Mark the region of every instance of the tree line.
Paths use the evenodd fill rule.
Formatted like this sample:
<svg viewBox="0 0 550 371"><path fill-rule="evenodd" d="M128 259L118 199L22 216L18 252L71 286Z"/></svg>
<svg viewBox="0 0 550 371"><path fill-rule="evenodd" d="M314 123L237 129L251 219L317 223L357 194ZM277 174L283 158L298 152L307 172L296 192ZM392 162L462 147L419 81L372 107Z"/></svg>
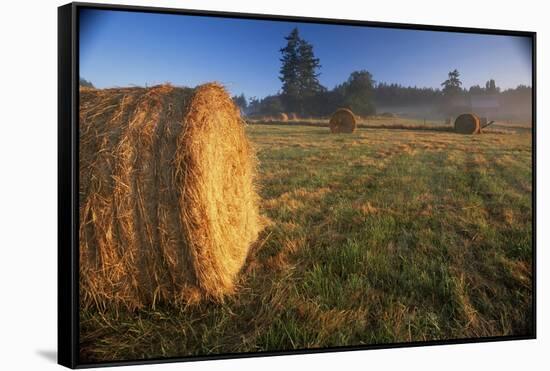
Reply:
<svg viewBox="0 0 550 371"><path fill-rule="evenodd" d="M81 77L80 77L79 81L79 85L83 87L95 88L94 87L94 85L89 81Z"/></svg>
<svg viewBox="0 0 550 371"><path fill-rule="evenodd" d="M453 108L453 104L459 99L467 100L473 96L484 95L496 96L502 103L512 99L522 101L531 100L531 87L521 85L514 89L501 90L493 79L488 80L484 86L475 85L467 89L463 88L459 71L455 69L449 72L446 80L441 83L441 88L412 87L375 81L372 74L366 70L353 71L347 80L331 89L327 89L319 81L321 65L319 58L315 56L313 46L301 37L296 27L286 38L286 46L280 49L281 56L280 60L281 64L279 78L282 84L279 92L261 99L254 97L247 98L242 94L234 97L236 104L248 115L272 115L282 112L295 113L301 116L328 116L338 108L345 107L362 116L375 115L378 107L386 108L419 105L432 105L442 114L454 114L453 110L464 108Z"/></svg>

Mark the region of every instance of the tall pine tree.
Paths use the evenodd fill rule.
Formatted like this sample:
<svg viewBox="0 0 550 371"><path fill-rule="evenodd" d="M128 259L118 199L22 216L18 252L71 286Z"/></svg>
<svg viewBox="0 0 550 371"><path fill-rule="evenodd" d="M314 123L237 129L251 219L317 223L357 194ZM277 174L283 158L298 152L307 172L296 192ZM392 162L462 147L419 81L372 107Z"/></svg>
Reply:
<svg viewBox="0 0 550 371"><path fill-rule="evenodd" d="M496 86L496 83L494 79L491 79L486 82L486 87L485 89L488 94L496 94L500 92L500 88Z"/></svg>
<svg viewBox="0 0 550 371"><path fill-rule="evenodd" d="M288 110L293 111L296 109L295 104L297 103L300 91L299 81L297 69L298 61L298 47L300 40L298 29L294 28L290 34L284 39L288 42L285 47L280 49L282 56L280 60L282 64L280 71L280 79L282 83L282 93L281 95L285 106L288 106Z"/></svg>
<svg viewBox="0 0 550 371"><path fill-rule="evenodd" d="M281 60L280 79L282 83L282 92L281 96L286 110L290 112L304 113L304 104L307 99L324 89L319 82L318 78L320 74L316 71L320 68L320 63L319 59L315 57L312 45L300 37L298 29L294 28L286 38L287 44L284 48L280 49L282 55Z"/></svg>
<svg viewBox="0 0 550 371"><path fill-rule="evenodd" d="M298 72L300 91L303 95L311 95L323 90L324 89L319 82L318 78L321 74L316 71L321 67L319 59L315 57L313 50L313 46L305 40L300 39L298 47L298 56L299 56L297 68Z"/></svg>

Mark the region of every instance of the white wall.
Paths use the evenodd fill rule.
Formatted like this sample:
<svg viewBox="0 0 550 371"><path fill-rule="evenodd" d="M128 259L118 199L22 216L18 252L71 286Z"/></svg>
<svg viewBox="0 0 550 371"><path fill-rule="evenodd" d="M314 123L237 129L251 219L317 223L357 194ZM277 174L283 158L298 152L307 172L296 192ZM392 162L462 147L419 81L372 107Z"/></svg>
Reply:
<svg viewBox="0 0 550 371"><path fill-rule="evenodd" d="M0 319L0 369L46 370L55 367L56 325L56 77L57 50L56 46L57 6L64 3L53 0L23 1L10 0L2 2L0 14L0 108ZM550 146L539 145L538 166L538 341L492 343L307 355L149 366L138 369L208 370L215 366L217 370L272 370L299 369L334 370L385 369L459 370L482 369L515 370L542 369L542 362L548 367L549 330L548 310L549 256L545 248L550 240L549 187ZM550 140L550 123L546 122L549 57L550 29L544 1L464 0L451 2L438 0L366 1L349 0L323 1L272 0L268 1L234 0L145 1L134 0L121 3L217 10L443 25L529 30L538 31L538 144Z"/></svg>

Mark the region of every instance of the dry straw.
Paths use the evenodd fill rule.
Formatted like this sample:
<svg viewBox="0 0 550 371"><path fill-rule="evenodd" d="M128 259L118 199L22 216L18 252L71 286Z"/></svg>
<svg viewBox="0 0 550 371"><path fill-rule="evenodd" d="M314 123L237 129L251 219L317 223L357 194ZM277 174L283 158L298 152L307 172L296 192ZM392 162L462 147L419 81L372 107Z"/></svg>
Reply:
<svg viewBox="0 0 550 371"><path fill-rule="evenodd" d="M357 125L355 116L351 110L344 108L340 108L334 112L330 119L329 124L330 129L331 133L353 133L355 130Z"/></svg>
<svg viewBox="0 0 550 371"><path fill-rule="evenodd" d="M123 306L131 309L163 303L184 304L205 298L219 300L233 291L236 277L244 262L251 243L255 240L260 229L257 194L254 186L255 156L245 134L239 111L223 88L216 84L207 84L195 89L177 88L167 85L145 88L108 89L104 90L82 89L80 95L80 296L83 308L92 305L101 309L113 306Z"/></svg>
<svg viewBox="0 0 550 371"><path fill-rule="evenodd" d="M480 120L477 115L470 113L462 114L456 118L454 126L455 132L463 134L480 134L481 132Z"/></svg>

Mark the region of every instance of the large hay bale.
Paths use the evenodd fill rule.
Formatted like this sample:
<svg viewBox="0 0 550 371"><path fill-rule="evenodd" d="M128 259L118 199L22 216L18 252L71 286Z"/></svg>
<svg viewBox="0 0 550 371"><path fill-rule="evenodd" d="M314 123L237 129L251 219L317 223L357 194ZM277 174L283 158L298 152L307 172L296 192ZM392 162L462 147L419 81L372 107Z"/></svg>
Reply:
<svg viewBox="0 0 550 371"><path fill-rule="evenodd" d="M479 134L481 131L480 120L477 115L470 113L466 113L468 114L463 114L459 115L455 121L454 128L456 133L467 134Z"/></svg>
<svg viewBox="0 0 550 371"><path fill-rule="evenodd" d="M182 304L205 298L219 300L233 291L236 276L244 263L251 243L255 240L259 231L258 197L254 186L255 156L245 134L239 111L223 88L216 84L209 84L193 89L177 88L167 85L153 87L97 90L89 89L80 91L80 305L102 308L124 306L130 309L154 305L159 302Z"/></svg>
<svg viewBox="0 0 550 371"><path fill-rule="evenodd" d="M340 108L334 112L330 119L329 124L330 129L331 133L353 133L356 128L356 120L355 116L351 110L344 108Z"/></svg>

